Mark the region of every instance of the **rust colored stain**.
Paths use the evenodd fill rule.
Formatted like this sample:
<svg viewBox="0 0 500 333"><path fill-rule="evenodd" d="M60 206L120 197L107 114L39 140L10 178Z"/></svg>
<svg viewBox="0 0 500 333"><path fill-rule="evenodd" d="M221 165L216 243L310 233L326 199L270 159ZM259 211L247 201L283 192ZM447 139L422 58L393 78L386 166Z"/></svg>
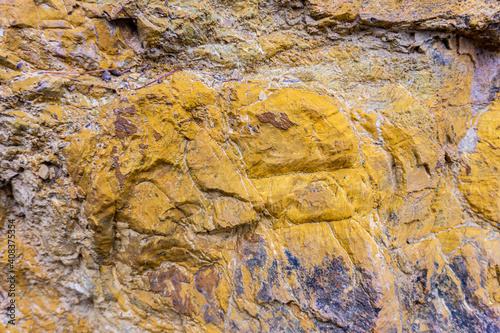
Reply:
<svg viewBox="0 0 500 333"><path fill-rule="evenodd" d="M201 309L201 314L206 323L216 322L222 322L224 318L224 313L219 309L217 304L216 289L219 283L220 279L219 275L217 271L213 266L208 266L210 267L205 267L199 270L195 277L195 286L198 291L204 296L209 306L203 306Z"/></svg>
<svg viewBox="0 0 500 333"><path fill-rule="evenodd" d="M279 113L279 118L273 113L269 112L266 112L261 114L257 114L257 118L262 122L265 123L269 123L273 125L274 127L279 128L285 130L289 129L292 125L296 125L294 123L290 121L287 114L285 113Z"/></svg>
<svg viewBox="0 0 500 333"><path fill-rule="evenodd" d="M181 295L182 288L182 284L190 284L190 279L181 270L174 266L175 267L169 267L159 272L153 272L149 274L150 291L153 291L162 293L164 297L171 297L172 305L179 313L193 315L196 311L196 307L191 301L190 295ZM168 287L170 283L173 287L170 291Z"/></svg>
<svg viewBox="0 0 500 333"><path fill-rule="evenodd" d="M159 133L155 131L153 134L154 137L156 141L159 141L162 137L163 136Z"/></svg>
<svg viewBox="0 0 500 333"><path fill-rule="evenodd" d="M119 162L118 149L116 146L113 146L110 156L113 162L112 166L114 167L115 171L115 175L117 178L119 182L120 186L123 186L125 182L126 177L121 171Z"/></svg>
<svg viewBox="0 0 500 333"><path fill-rule="evenodd" d="M217 288L219 281L219 276L217 272L212 265L201 269L195 276L195 285L198 291L204 295L208 299L213 299L215 294L215 289Z"/></svg>
<svg viewBox="0 0 500 333"><path fill-rule="evenodd" d="M137 131L137 127L131 122L125 118L121 116L117 116L115 122L115 132L117 136L121 139L125 138L125 137L136 133Z"/></svg>

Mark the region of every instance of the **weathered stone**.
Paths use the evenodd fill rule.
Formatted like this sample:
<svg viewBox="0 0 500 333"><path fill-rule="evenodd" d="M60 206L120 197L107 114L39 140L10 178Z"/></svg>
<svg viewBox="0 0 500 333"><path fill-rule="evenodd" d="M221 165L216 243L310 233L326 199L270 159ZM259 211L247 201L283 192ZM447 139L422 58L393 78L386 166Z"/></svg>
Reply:
<svg viewBox="0 0 500 333"><path fill-rule="evenodd" d="M42 164L39 169L38 174L41 178L45 180L49 177L50 171L46 164Z"/></svg>

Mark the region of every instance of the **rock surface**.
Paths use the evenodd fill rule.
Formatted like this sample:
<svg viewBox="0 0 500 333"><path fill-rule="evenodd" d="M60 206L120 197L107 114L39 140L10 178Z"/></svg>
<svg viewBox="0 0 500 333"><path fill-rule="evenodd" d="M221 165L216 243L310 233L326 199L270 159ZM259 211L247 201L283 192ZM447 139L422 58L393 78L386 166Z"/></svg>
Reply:
<svg viewBox="0 0 500 333"><path fill-rule="evenodd" d="M3 332L500 332L500 22L500 4L496 1L249 0L26 1L0 0L0 270L7 275L7 220L16 221L17 325L0 327ZM8 285L2 278L0 294L6 305Z"/></svg>

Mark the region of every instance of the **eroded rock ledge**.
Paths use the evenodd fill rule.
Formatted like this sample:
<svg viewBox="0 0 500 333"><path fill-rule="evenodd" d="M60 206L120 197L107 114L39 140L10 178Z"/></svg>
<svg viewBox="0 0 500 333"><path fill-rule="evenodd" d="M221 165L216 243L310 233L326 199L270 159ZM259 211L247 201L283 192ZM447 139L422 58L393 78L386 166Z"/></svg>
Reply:
<svg viewBox="0 0 500 333"><path fill-rule="evenodd" d="M19 308L17 326L8 332L407 332L500 332L500 160L499 41L500 7L496 1L457 3L446 1L169 1L0 1L0 190L1 252L6 254L6 219L17 220ZM0 270L7 272L7 261L1 260ZM0 294L5 296L6 284L0 282Z"/></svg>

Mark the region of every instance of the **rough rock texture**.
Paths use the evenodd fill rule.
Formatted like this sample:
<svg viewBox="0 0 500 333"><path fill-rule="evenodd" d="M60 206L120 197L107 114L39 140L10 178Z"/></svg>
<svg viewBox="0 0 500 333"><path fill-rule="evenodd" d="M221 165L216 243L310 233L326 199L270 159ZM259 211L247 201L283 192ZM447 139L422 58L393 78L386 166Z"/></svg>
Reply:
<svg viewBox="0 0 500 333"><path fill-rule="evenodd" d="M416 0L192 0L148 1L0 0L0 270L6 274L7 219L17 221L17 326L0 327L3 332L500 332L500 83L500 6L497 0L446 1ZM0 295L5 302L8 282L1 280ZM141 89L146 84L178 68L183 69Z"/></svg>

